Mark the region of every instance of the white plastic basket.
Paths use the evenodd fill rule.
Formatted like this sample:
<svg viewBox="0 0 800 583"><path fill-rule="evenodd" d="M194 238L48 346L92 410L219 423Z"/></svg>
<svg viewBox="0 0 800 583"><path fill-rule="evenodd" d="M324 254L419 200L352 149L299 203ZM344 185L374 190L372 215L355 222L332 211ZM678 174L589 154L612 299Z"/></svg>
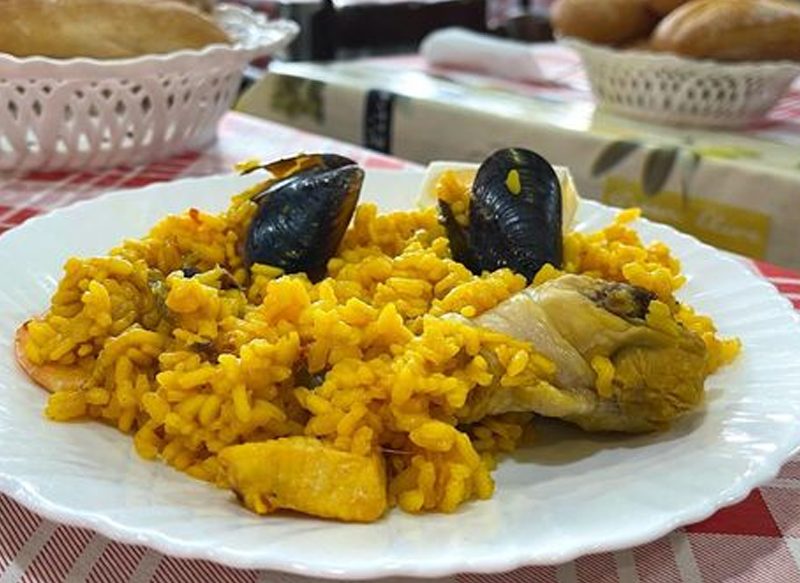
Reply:
<svg viewBox="0 0 800 583"><path fill-rule="evenodd" d="M582 58L593 92L599 104L612 111L628 116L662 123L716 127L741 127L763 118L784 94L800 71L798 64L790 62L766 62L732 63L688 59L668 54L616 49L592 44L570 38L560 41L576 50Z"/></svg>
<svg viewBox="0 0 800 583"><path fill-rule="evenodd" d="M0 171L19 170L90 169L113 166L142 164L207 145L214 140L219 119L230 107L238 91L245 66L254 59L275 53L286 46L300 32L297 24L286 20L268 21L265 16L243 7L224 4L217 7L213 16L234 41L232 45L212 45L202 49L108 61L81 58L60 60L38 57L20 58L0 53Z"/></svg>

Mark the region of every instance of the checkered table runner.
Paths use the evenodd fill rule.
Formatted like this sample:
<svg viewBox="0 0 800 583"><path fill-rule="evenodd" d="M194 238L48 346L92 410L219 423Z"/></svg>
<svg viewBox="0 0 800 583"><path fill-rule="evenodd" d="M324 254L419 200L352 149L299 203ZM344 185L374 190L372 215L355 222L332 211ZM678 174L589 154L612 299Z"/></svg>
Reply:
<svg viewBox="0 0 800 583"><path fill-rule="evenodd" d="M655 542L632 549L589 556L559 566L531 567L496 575L461 574L435 581L451 583L704 583L720 582L775 583L800 583L800 455L787 463L777 478L735 506L722 510L707 520L676 531ZM229 568L205 561L177 559L140 546L120 544L86 529L59 525L39 517L5 495L0 495L0 583L66 581L158 583L175 583L185 581L233 583L302 583L310 580L298 576ZM407 163L338 142L236 114L229 114L221 124L219 141L206 152L188 154L143 168L81 173L41 173L0 177L0 231L10 229L32 216L116 189L187 177L207 175L230 169L234 162L253 157L268 159L303 151L335 150L350 156L369 168L408 168ZM800 309L800 274L765 264L752 265Z"/></svg>

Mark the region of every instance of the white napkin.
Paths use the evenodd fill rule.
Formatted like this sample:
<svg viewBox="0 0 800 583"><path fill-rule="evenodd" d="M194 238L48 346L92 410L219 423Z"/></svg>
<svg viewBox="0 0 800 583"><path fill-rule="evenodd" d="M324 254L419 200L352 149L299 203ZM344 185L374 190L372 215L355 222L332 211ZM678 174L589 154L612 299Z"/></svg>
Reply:
<svg viewBox="0 0 800 583"><path fill-rule="evenodd" d="M535 59L536 52L533 44L497 38L465 29L452 27L438 30L428 35L421 43L420 52L430 65L457 67L486 73L499 77L521 81L550 81Z"/></svg>

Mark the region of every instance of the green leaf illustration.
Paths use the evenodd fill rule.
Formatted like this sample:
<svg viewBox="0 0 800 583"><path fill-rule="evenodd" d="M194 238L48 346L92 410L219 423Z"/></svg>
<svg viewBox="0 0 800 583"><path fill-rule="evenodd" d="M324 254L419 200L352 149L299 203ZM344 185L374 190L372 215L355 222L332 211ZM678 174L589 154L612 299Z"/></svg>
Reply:
<svg viewBox="0 0 800 583"><path fill-rule="evenodd" d="M614 141L602 150L591 166L591 177L598 177L606 173L622 162L637 149L639 148L640 143L623 139L622 141Z"/></svg>
<svg viewBox="0 0 800 583"><path fill-rule="evenodd" d="M319 125L324 122L324 90L325 84L319 81L312 80L308 87L308 107L309 111Z"/></svg>
<svg viewBox="0 0 800 583"><path fill-rule="evenodd" d="M733 145L718 145L714 146L699 146L694 148L694 151L701 156L707 158L711 158L727 160L731 160L747 158L752 159L761 157L761 153L753 149L745 147Z"/></svg>
<svg viewBox="0 0 800 583"><path fill-rule="evenodd" d="M702 158L698 153L693 150L687 149L682 149L680 159L681 179L680 177L681 196L684 207L688 202L689 198L691 181L699 167Z"/></svg>
<svg viewBox="0 0 800 583"><path fill-rule="evenodd" d="M290 119L301 117L310 117L320 124L324 122L324 82L285 75L280 75L276 78L271 98L271 105L274 110L283 114Z"/></svg>
<svg viewBox="0 0 800 583"><path fill-rule="evenodd" d="M652 196L660 192L663 187L666 183L674 167L677 157L678 149L674 147L667 148L656 148L649 151L645 159L642 171L642 183L643 191L646 196Z"/></svg>

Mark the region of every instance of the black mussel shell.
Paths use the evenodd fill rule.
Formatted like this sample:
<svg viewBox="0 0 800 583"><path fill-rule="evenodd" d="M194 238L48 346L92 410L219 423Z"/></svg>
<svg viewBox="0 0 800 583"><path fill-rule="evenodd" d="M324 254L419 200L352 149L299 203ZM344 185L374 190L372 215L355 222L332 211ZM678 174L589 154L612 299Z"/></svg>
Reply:
<svg viewBox="0 0 800 583"><path fill-rule="evenodd" d="M468 226L469 248L479 269L474 272L491 271L505 267L523 275L530 281L544 264L548 263L560 268L563 261L562 218L562 203L560 183L554 169L544 158L532 151L520 148L508 148L494 152L480 166L472 187Z"/></svg>
<svg viewBox="0 0 800 583"><path fill-rule="evenodd" d="M277 176L277 180L269 184L264 190L253 197L253 201L258 203L258 209L249 227L244 249L245 264L249 266L255 263L266 264L283 269L287 273L305 272L314 282L324 277L329 259L336 253L356 207L365 173L355 162L342 156L325 154L303 156L270 164L265 167Z"/></svg>
<svg viewBox="0 0 800 583"><path fill-rule="evenodd" d="M477 259L470 248L469 232L466 228L458 223L452 210L448 203L440 199L438 202L440 218L440 222L444 225L448 237L451 254L453 258L474 273L478 274L482 271Z"/></svg>
<svg viewBox="0 0 800 583"><path fill-rule="evenodd" d="M265 170L269 172L278 179L284 178L299 174L306 171L316 169L332 169L356 164L352 159L336 154L303 154L281 159L264 164L251 166L240 173L246 175L259 170Z"/></svg>

